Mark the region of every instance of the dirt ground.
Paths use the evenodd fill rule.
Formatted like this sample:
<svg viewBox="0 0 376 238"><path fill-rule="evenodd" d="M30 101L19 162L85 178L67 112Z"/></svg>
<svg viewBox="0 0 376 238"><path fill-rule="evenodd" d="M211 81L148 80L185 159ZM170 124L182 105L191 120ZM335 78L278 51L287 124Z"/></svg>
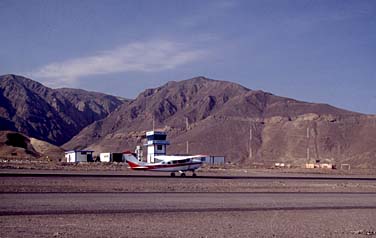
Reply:
<svg viewBox="0 0 376 238"><path fill-rule="evenodd" d="M167 174L130 171L124 166L119 169L87 169L77 166L63 170L55 169L0 169L0 237L371 237L376 237L376 176L322 171L306 174L299 171L267 170L238 170L204 169L199 172L199 177L171 177Z"/></svg>
<svg viewBox="0 0 376 238"><path fill-rule="evenodd" d="M103 177L97 173L93 176L72 176L68 174L61 176L26 176L0 176L0 192L106 192L376 192L376 181L357 179L352 180L348 179L339 180L335 179L302 179L298 177L280 177L274 178L256 177L236 177L232 179L228 178L214 177L209 176L200 178L185 177L185 178L178 177L174 178L166 176L152 175L145 175L141 177L136 177L124 175L119 175Z"/></svg>
<svg viewBox="0 0 376 238"><path fill-rule="evenodd" d="M14 216L0 217L0 237L300 237L374 237L376 233L375 218L376 220L375 210L320 210L314 211L287 211L219 212L153 213L147 214L141 213L123 214L79 215L47 215L25 216Z"/></svg>
<svg viewBox="0 0 376 238"><path fill-rule="evenodd" d="M139 173L139 171L136 172L129 169L128 163L102 163L98 162L88 163L77 163L55 162L51 162L44 160L39 161L33 160L6 160L0 159L0 171L4 171L9 170L21 172L23 171L28 172L29 170L38 171L55 171L60 172L64 171L91 172L97 172L101 173L106 172L125 172L126 174ZM285 168L240 168L236 166L226 164L226 165L210 167L205 165L197 171L202 172L208 175L214 174L233 176L247 176L250 174L263 174L267 176L279 174L303 174L304 176L309 175L318 175L322 174L329 175L348 175L371 176L376 176L376 169L357 169L351 168L350 170L342 169L325 169Z"/></svg>

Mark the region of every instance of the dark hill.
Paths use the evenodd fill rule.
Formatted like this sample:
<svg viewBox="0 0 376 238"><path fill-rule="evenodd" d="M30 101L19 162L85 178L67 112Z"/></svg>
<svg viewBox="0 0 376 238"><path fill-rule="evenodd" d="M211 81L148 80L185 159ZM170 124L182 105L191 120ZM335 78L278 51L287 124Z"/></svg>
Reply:
<svg viewBox="0 0 376 238"><path fill-rule="evenodd" d="M30 79L21 76L11 75L0 76L0 130L11 130L21 132L29 136L49 142L57 145L61 145L69 140L81 130L93 122L105 117L123 103L123 102L115 97L103 94L74 89L53 89L46 87L39 83Z"/></svg>
<svg viewBox="0 0 376 238"><path fill-rule="evenodd" d="M0 131L0 159L21 159L19 160L26 159L33 160L40 159L44 160L48 159L56 162L60 160L64 157L64 150L58 147L43 141L38 140L34 138L30 138L27 136L21 133L10 131Z"/></svg>

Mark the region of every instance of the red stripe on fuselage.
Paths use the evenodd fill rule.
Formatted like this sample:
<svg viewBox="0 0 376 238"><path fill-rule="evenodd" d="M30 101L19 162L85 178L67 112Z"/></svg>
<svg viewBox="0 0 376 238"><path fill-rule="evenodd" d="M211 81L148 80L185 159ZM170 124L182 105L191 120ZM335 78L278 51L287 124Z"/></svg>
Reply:
<svg viewBox="0 0 376 238"><path fill-rule="evenodd" d="M141 166L134 163L128 161L128 163L132 169L139 170L148 170L164 168L169 168L178 167L194 165L203 164L200 162L190 163L172 164L165 164L153 165Z"/></svg>
<svg viewBox="0 0 376 238"><path fill-rule="evenodd" d="M133 168L142 167L138 164L134 163L130 161L127 161L127 162L133 170Z"/></svg>
<svg viewBox="0 0 376 238"><path fill-rule="evenodd" d="M151 167L156 168L169 168L176 167L187 166L192 165L203 164L200 162L195 162L193 163L189 163L173 164L166 164L168 165L164 164L151 166Z"/></svg>

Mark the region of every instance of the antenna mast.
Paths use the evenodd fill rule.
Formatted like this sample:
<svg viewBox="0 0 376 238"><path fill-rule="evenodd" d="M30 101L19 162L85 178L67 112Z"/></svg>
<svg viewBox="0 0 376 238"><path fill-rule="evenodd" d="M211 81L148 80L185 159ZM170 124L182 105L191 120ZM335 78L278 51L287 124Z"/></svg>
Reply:
<svg viewBox="0 0 376 238"><path fill-rule="evenodd" d="M153 114L152 127L154 132L155 130L155 119Z"/></svg>
<svg viewBox="0 0 376 238"><path fill-rule="evenodd" d="M249 139L249 157L251 160L253 155L252 146L252 138L253 140L252 135L253 137L252 132L252 125L250 124Z"/></svg>
<svg viewBox="0 0 376 238"><path fill-rule="evenodd" d="M307 162L310 162L310 150L309 146L310 136L310 129L311 128L307 127L307 135L306 133L307 139Z"/></svg>
<svg viewBox="0 0 376 238"><path fill-rule="evenodd" d="M186 154L189 154L189 142L187 139L186 144ZM186 130L187 132L189 128L189 124L188 117L186 117Z"/></svg>

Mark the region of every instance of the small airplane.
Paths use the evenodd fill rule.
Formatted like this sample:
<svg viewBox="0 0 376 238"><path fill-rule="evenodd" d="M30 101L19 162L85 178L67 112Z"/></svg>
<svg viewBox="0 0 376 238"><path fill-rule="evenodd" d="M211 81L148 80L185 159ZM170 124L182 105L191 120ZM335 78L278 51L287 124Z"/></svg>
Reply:
<svg viewBox="0 0 376 238"><path fill-rule="evenodd" d="M131 169L136 170L156 171L163 172L171 172L170 176L175 177L175 172L179 172L182 176L186 176L185 171L191 171L193 177L198 176L194 171L200 168L204 161L206 157L205 155L184 156L166 155L155 156L155 158L161 162L152 163L148 163L137 160L136 154L129 151L123 153L124 158L129 165Z"/></svg>

